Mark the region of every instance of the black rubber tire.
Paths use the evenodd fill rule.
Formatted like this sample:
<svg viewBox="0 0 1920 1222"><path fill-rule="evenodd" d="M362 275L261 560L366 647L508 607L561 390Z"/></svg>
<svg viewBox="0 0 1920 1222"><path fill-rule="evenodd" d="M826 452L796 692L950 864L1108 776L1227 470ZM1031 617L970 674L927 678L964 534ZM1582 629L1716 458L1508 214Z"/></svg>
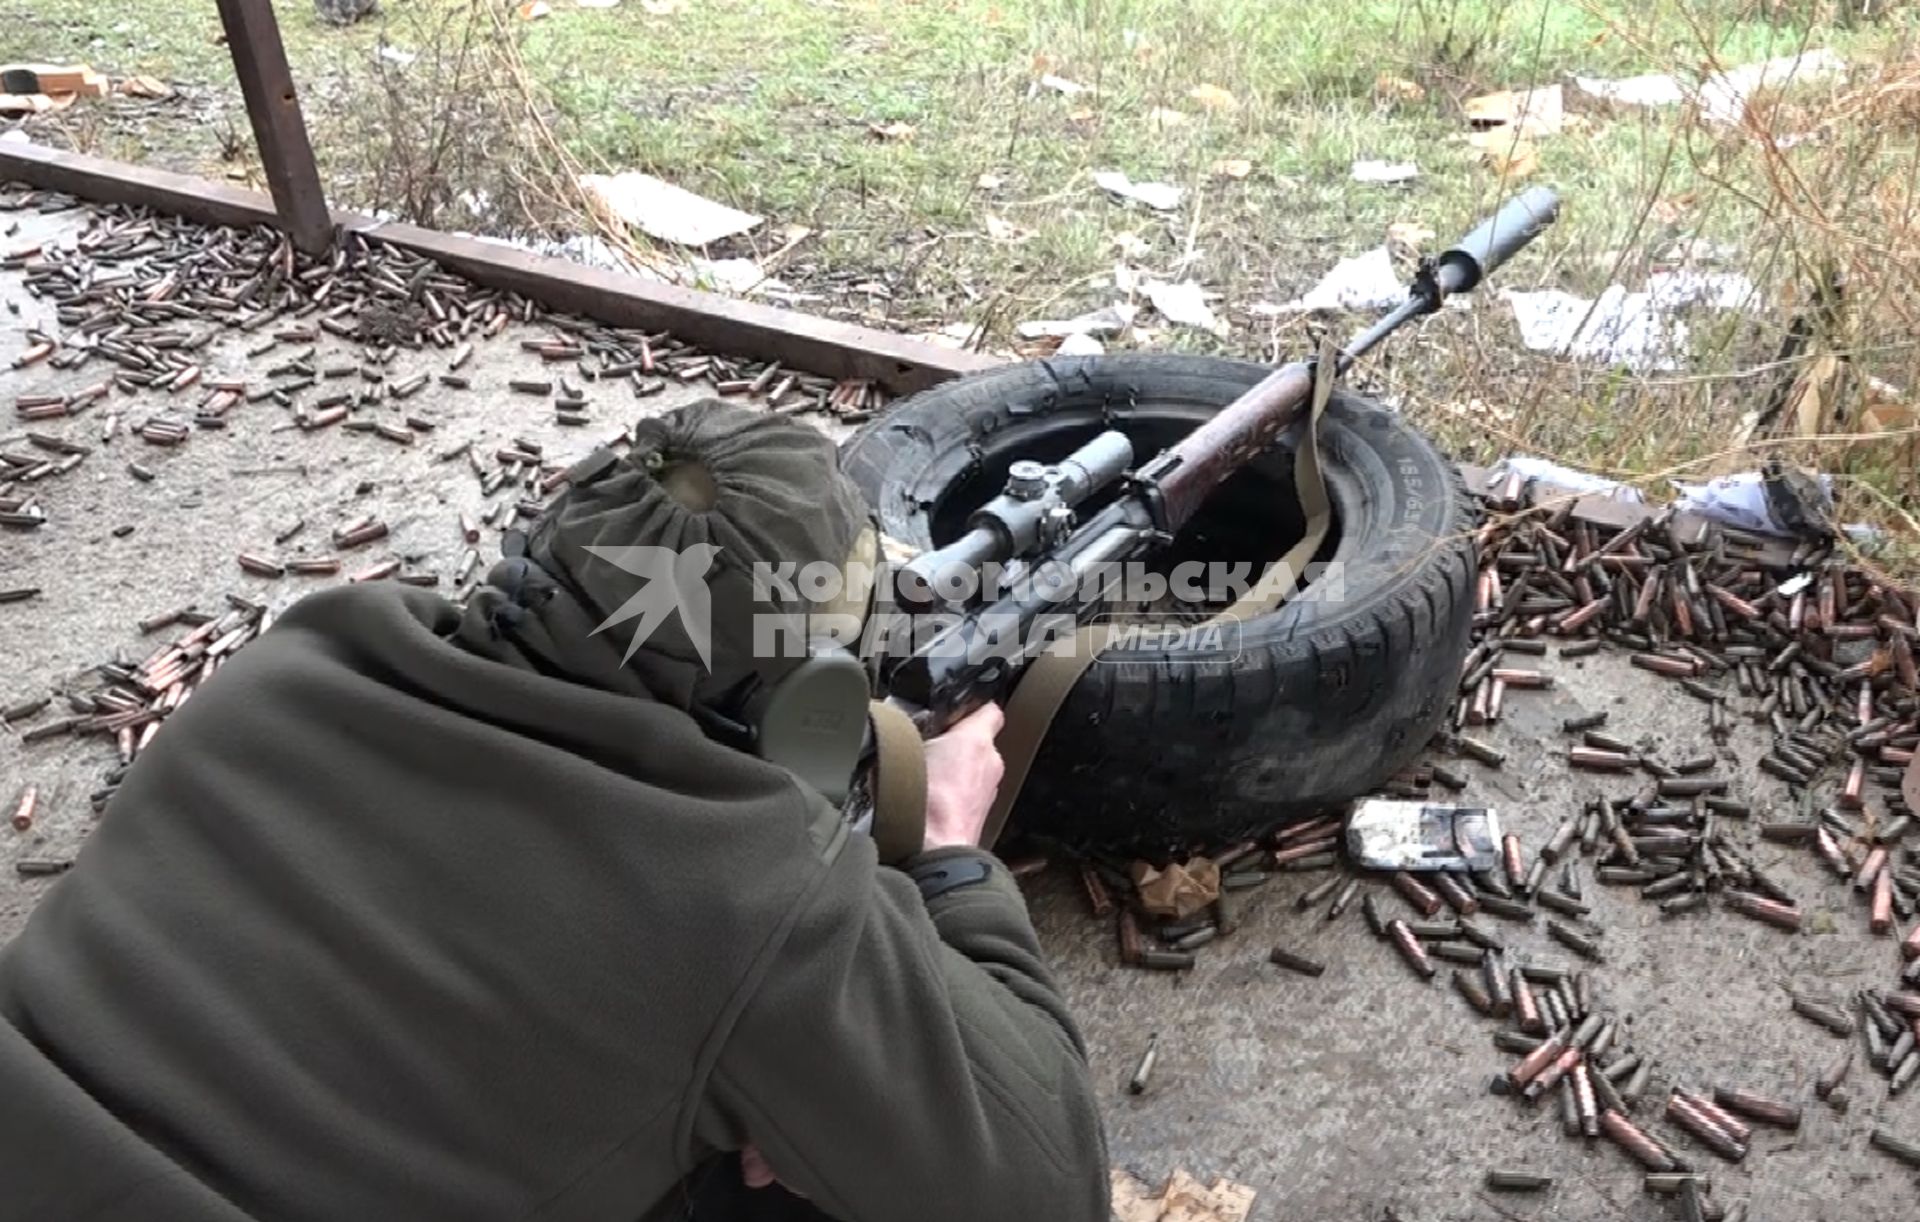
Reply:
<svg viewBox="0 0 1920 1222"><path fill-rule="evenodd" d="M1245 624L1233 650L1134 653L1093 666L1081 679L1053 724L1012 817L1018 828L1080 842L1166 840L1232 833L1314 813L1369 791L1406 764L1437 730L1455 692L1471 628L1474 567L1471 539L1477 513L1451 463L1396 413L1358 395L1336 394L1320 431L1321 455L1339 534L1320 558L1340 562L1341 598L1299 598ZM1183 431L1233 400L1269 370L1255 364L1200 356L1119 355L1040 361L967 377L915 395L846 441L841 464L869 499L888 535L919 548L934 543L935 513L950 524L948 496L965 484L978 491L1015 451L1051 459L1102 427ZM1290 436L1259 460L1283 490L1298 538Z"/></svg>

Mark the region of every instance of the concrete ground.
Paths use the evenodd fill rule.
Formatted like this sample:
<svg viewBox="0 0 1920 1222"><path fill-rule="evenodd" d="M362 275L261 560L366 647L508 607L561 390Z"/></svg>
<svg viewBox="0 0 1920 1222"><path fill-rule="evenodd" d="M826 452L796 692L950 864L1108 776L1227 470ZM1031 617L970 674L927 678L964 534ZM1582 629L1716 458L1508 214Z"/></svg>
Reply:
<svg viewBox="0 0 1920 1222"><path fill-rule="evenodd" d="M1487 1080L1513 1062L1489 1041L1495 1023L1472 1013L1441 976L1424 984L1367 931L1356 905L1337 923L1291 902L1325 875L1284 875L1249 894L1240 931L1202 950L1196 971L1168 976L1117 967L1111 923L1089 919L1074 880L1057 870L1029 884L1037 923L1088 1038L1115 1162L1154 1183L1178 1166L1256 1187L1255 1219L1427 1222L1474 1219L1660 1219L1678 1209L1642 1193L1638 1169L1611 1144L1563 1137L1555 1107L1490 1096ZM463 548L456 515L482 506L467 466L435 455L469 439L486 454L512 436L530 436L554 454L578 454L637 415L696 397L682 387L637 404L626 387L592 388L594 428L558 429L543 402L504 389L539 366L512 329L476 352L470 392L431 386L405 406L440 426L410 448L336 428L311 435L287 428L289 412L267 401L234 409L232 426L168 451L125 436L96 445L108 409L130 421L167 399L161 392L124 397L43 429L97 447L75 472L37 485L52 520L35 532L0 531L0 589L38 585L38 598L0 606L0 704L64 687L114 652L135 661L153 650L135 622L176 605L218 608L229 591L283 605L340 578L252 578L235 566L241 549L290 556L328 552L331 526L367 512L391 522L392 537L346 555L351 569L398 555L449 585ZM1887 1099L1884 1079L1857 1065L1844 1115L1812 1099L1811 1083L1848 1045L1790 1012L1785 987L1891 988L1899 958L1890 940L1870 938L1857 898L1801 850L1756 843L1755 856L1801 897L1811 931L1796 937L1719 910L1668 919L1630 889L1587 887L1606 939L1606 962L1593 968L1601 1004L1624 1020L1627 1040L1661 1067L1640 1117L1712 1175L1716 1200L1751 1199L1753 1220L1914 1218L1915 1174L1865 1144L1878 1124L1920 1138L1920 1102ZM1605 708L1617 733L1649 737L1669 760L1712 750L1695 703L1667 683L1608 656L1573 662L1542 660L1560 680L1551 691L1510 693L1505 720L1485 735L1508 753L1500 771L1464 761L1473 785L1462 798L1488 803L1533 847L1588 798L1635 793L1639 780L1570 774L1563 764L1561 718ZM1 859L71 856L95 821L86 799L114 758L103 738L27 745L0 733L0 798L38 784L44 813L28 835L0 828ZM1654 1119L1667 1082L1704 1090L1732 1084L1803 1102L1807 1118L1798 1135L1761 1130L1744 1165L1730 1168ZM1786 794L1753 768L1764 742L1741 722L1724 769L1758 805L1786 809ZM0 318L0 358L27 347L23 332L48 314L20 291L17 273L0 273L0 297L22 307ZM101 376L97 367L64 373L41 367L0 373L0 398L83 386ZM0 940L16 933L52 880L18 878L0 871ZM1496 1164L1556 1176L1545 1195L1487 1197L1480 1180ZM1576 965L1540 926L1489 920L1530 961ZM209 376L261 371L278 353L249 361L237 336L207 349ZM7 249L74 229L81 214L26 215ZM1325 976L1303 978L1265 963L1277 943L1329 962ZM1150 1032L1161 1049L1151 1088L1134 1098L1124 1088ZM400 354L390 376L443 369L444 353ZM17 449L25 428L0 422L0 448ZM126 472L130 458L153 466L158 478L141 484ZM308 524L284 546L272 539L298 518ZM1390 911L1404 906L1382 885Z"/></svg>

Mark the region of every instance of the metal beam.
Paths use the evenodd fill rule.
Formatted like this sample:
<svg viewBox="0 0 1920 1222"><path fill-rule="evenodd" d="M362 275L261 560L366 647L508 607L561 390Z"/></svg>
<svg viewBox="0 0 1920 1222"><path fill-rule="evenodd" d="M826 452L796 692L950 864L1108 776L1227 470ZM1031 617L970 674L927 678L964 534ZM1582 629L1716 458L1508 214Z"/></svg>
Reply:
<svg viewBox="0 0 1920 1222"><path fill-rule="evenodd" d="M997 367L1003 362L985 355L936 346L909 337L607 271L498 244L344 212L332 214L329 224L427 255L481 285L519 292L552 308L624 326L666 330L718 353L778 360L806 373L873 379L892 394L910 393L965 374ZM243 226L275 224L273 202L262 194L191 176L125 164L28 143L0 142L0 182L14 181L99 202L146 206L208 224Z"/></svg>
<svg viewBox="0 0 1920 1222"><path fill-rule="evenodd" d="M309 137L270 0L215 0L280 224L300 249L316 256L331 246L333 230Z"/></svg>

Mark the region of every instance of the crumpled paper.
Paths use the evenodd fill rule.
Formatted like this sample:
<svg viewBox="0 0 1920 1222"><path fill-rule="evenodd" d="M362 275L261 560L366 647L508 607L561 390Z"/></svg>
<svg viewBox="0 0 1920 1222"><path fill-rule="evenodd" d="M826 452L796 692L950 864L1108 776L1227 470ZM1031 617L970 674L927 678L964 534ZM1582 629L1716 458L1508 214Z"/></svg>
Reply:
<svg viewBox="0 0 1920 1222"><path fill-rule="evenodd" d="M1174 863L1161 870L1146 862L1134 862L1131 873L1142 909L1151 915L1182 919L1196 914L1216 901L1220 893L1220 869L1210 858L1196 857L1185 863Z"/></svg>
<svg viewBox="0 0 1920 1222"><path fill-rule="evenodd" d="M1356 256L1342 259L1306 295L1280 308L1289 311L1359 311L1391 308L1402 303L1407 298L1407 289L1398 278L1388 247L1382 246Z"/></svg>
<svg viewBox="0 0 1920 1222"><path fill-rule="evenodd" d="M1728 309L1752 308L1760 304L1760 292L1750 279L1738 273L1685 269L1651 273L1643 290L1633 292L1620 285L1610 285L1593 301L1558 290L1503 290L1502 296L1512 307L1523 344L1527 349L1622 366L1639 373L1679 369L1690 349L1687 324L1674 314L1688 306Z"/></svg>
<svg viewBox="0 0 1920 1222"><path fill-rule="evenodd" d="M1123 1170L1116 1168L1110 1171L1112 1211L1115 1222L1247 1222L1256 1194L1252 1188L1219 1178L1209 1188L1183 1169L1176 1170L1158 1194L1151 1194L1142 1183Z"/></svg>

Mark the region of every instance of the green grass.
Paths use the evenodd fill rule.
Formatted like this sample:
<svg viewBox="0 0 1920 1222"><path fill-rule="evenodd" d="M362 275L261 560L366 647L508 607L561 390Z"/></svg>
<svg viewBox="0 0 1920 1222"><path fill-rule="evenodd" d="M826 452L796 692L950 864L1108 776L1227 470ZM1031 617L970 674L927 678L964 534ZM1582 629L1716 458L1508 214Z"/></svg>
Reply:
<svg viewBox="0 0 1920 1222"><path fill-rule="evenodd" d="M1064 316L1110 303L1118 237L1147 242L1135 266L1217 289L1229 336L1159 328L1145 341L1157 347L1270 357L1306 346L1301 323L1274 328L1246 307L1295 296L1338 258L1376 245L1391 222L1420 220L1448 239L1510 191L1463 141L1462 101L1488 89L1751 61L1823 45L1858 63L1907 59L1920 18L1904 7L1874 21L1846 21L1847 0L1662 0L1625 6L1549 0L691 0L683 11L653 16L636 0L606 11L554 0L552 17L513 26L524 62L568 151L588 168L644 170L770 218L815 229L779 274L829 298L820 308L912 330L989 319L997 343L1022 319ZM1767 357L1787 315L1702 327L1697 367L1674 379L1635 379L1516 355L1501 310L1440 319L1369 375L1462 453L1481 459L1523 445L1617 472L1648 475L1717 451L1766 385L1724 375ZM1562 224L1503 275L1501 283L1595 292L1614 276L1643 274L1649 255L1684 237L1740 244L1745 269L1772 285L1791 284L1844 243L1794 220L1762 178L1754 148L1661 111L1588 115L1586 129L1539 141L1540 172L1568 201ZM246 134L212 6L149 0L0 0L0 56L87 59L111 73L154 72L197 86L234 133ZM321 156L339 202L375 206L367 160L384 153L377 84L410 79L375 67L374 47L446 37L448 0L387 0L388 15L344 31L318 26L309 8L289 0L279 14ZM77 107L59 122L106 153L213 174L238 172L221 154L222 125L191 110L88 128ZM1786 160L1833 203L1845 170L1870 182L1912 175L1914 144L1891 129L1793 150ZM1166 215L1109 199L1091 184L1092 171L1110 168L1188 188L1187 205ZM1347 171L1356 157L1415 160L1423 174L1412 190L1354 185ZM1876 489L1904 497L1914 476L1880 454L1856 458ZM1920 388L1905 334L1875 371ZM1473 397L1512 410L1511 420L1462 416L1445 409ZM1035 88L1048 69L1096 90L1074 98ZM1200 84L1230 91L1238 105L1209 112L1188 96ZM910 123L911 139L877 140L869 125ZM1253 164L1244 181L1211 173L1227 157ZM1417 82L1417 100L1382 93L1381 80ZM989 236L995 220L1031 233L1016 243ZM406 101L428 117L439 103L425 87ZM838 288L877 280L891 300ZM1177 127L1153 122L1156 107L1189 117Z"/></svg>

